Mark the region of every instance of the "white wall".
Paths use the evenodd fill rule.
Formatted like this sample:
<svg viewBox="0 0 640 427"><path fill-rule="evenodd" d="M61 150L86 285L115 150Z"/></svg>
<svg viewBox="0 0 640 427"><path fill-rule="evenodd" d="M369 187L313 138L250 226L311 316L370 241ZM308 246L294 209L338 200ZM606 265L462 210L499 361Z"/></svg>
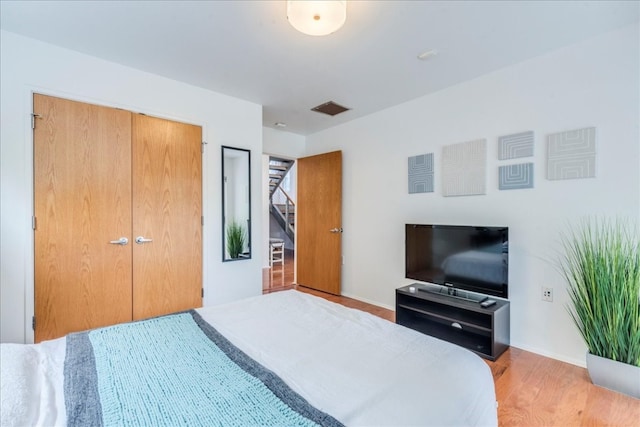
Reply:
<svg viewBox="0 0 640 427"><path fill-rule="evenodd" d="M338 149L343 151L343 252L345 259L343 270L343 294L390 307L394 306L394 289L409 282L404 277L404 224L410 222L491 225L510 226L510 288L512 345L583 366L586 348L566 312L567 297L564 283L553 265L559 251L559 234L581 217L591 215L619 215L640 218L639 45L638 25L634 25L493 73L308 137L306 142L309 155ZM551 181L545 179L545 134L589 126L597 127L597 178L579 180ZM487 137L488 145L487 195L443 198L441 190L441 146ZM497 187L497 167L506 163L497 161L497 136L529 130L535 131L535 157L518 160L535 163L535 189L499 191ZM407 194L407 157L434 152L436 172L436 192L428 194ZM554 303L541 302L541 285L554 288Z"/></svg>
<svg viewBox="0 0 640 427"><path fill-rule="evenodd" d="M0 38L0 98L1 208L0 258L1 272L1 318L0 341L5 342L31 342L34 338L29 324L33 311L33 233L31 229L32 201L32 135L30 127L31 93L36 92L86 102L116 107L203 126L203 139L208 142L203 156L204 268L205 306L261 293L262 252L256 246L251 261L222 263L221 222L221 145L250 149L252 156L252 188L262 188L262 115L261 106L57 47L3 31ZM256 190L252 195L253 212L252 237L254 242L259 242L262 235L261 192Z"/></svg>
<svg viewBox="0 0 640 427"><path fill-rule="evenodd" d="M294 133L278 130L272 128L264 127L263 130L263 153L268 155L290 159L296 159L305 155L306 147L305 137Z"/></svg>

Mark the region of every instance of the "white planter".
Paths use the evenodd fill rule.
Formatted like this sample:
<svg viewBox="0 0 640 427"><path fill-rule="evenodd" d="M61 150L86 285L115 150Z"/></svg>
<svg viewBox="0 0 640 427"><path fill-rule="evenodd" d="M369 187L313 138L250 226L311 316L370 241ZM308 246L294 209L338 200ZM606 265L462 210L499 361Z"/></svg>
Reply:
<svg viewBox="0 0 640 427"><path fill-rule="evenodd" d="M627 364L587 353L586 359L588 372L592 382L596 385L615 391L640 399L640 367Z"/></svg>

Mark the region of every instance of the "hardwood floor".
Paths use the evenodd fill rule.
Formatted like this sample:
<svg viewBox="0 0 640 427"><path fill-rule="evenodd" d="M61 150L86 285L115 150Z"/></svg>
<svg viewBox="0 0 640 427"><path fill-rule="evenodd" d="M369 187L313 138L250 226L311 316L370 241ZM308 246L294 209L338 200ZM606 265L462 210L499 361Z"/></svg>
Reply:
<svg viewBox="0 0 640 427"><path fill-rule="evenodd" d="M292 251L284 249L284 264L275 263L273 267L263 270L263 293L279 291L293 288L294 280L294 256Z"/></svg>
<svg viewBox="0 0 640 427"><path fill-rule="evenodd" d="M585 369L563 362L511 347L495 362L486 361L493 374L499 407L498 411L499 425L504 427L539 426L640 426L640 400L599 387L592 384ZM270 283L270 273L263 274L263 288L265 293L292 288L315 295L340 304L365 311L390 321L395 321L395 315L393 311L346 297L331 295L294 285L292 264L290 273L282 271L284 282L276 275L277 283Z"/></svg>
<svg viewBox="0 0 640 427"><path fill-rule="evenodd" d="M588 376L586 369L519 349L512 347L495 362L487 362L493 373L499 405L499 422L501 426L640 426L640 400L593 385Z"/></svg>

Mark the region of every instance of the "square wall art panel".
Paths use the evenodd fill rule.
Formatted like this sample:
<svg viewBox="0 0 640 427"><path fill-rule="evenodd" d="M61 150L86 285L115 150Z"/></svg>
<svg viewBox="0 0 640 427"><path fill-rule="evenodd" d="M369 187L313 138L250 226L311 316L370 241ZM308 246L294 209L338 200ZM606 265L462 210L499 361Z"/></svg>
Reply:
<svg viewBox="0 0 640 427"><path fill-rule="evenodd" d="M455 196L478 195L486 194L486 138L447 146L443 146L442 157L442 174L443 196Z"/></svg>
<svg viewBox="0 0 640 427"><path fill-rule="evenodd" d="M526 163L522 164L518 164L503 166L499 166L499 190L505 190L522 189L533 188L534 167L533 163Z"/></svg>
<svg viewBox="0 0 640 427"><path fill-rule="evenodd" d="M498 156L499 160L504 160L525 157L529 157L533 156L534 142L534 131L528 131L520 133L503 136L498 138L499 151Z"/></svg>
<svg viewBox="0 0 640 427"><path fill-rule="evenodd" d="M408 194L434 192L434 170L433 153L429 153L408 158Z"/></svg>
<svg viewBox="0 0 640 427"><path fill-rule="evenodd" d="M595 177L596 152L595 127L580 129L556 133L547 136L547 179L552 180L577 179Z"/></svg>

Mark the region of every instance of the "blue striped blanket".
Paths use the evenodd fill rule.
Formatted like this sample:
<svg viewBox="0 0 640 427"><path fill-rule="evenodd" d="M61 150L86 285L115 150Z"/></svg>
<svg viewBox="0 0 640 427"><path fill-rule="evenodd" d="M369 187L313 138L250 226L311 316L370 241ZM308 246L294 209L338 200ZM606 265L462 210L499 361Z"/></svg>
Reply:
<svg viewBox="0 0 640 427"><path fill-rule="evenodd" d="M306 400L292 390L276 375L259 364L233 345L195 312L195 310L68 335L64 371L64 390L68 426L181 426L313 426L318 425L337 426L341 425L337 420L310 405Z"/></svg>

